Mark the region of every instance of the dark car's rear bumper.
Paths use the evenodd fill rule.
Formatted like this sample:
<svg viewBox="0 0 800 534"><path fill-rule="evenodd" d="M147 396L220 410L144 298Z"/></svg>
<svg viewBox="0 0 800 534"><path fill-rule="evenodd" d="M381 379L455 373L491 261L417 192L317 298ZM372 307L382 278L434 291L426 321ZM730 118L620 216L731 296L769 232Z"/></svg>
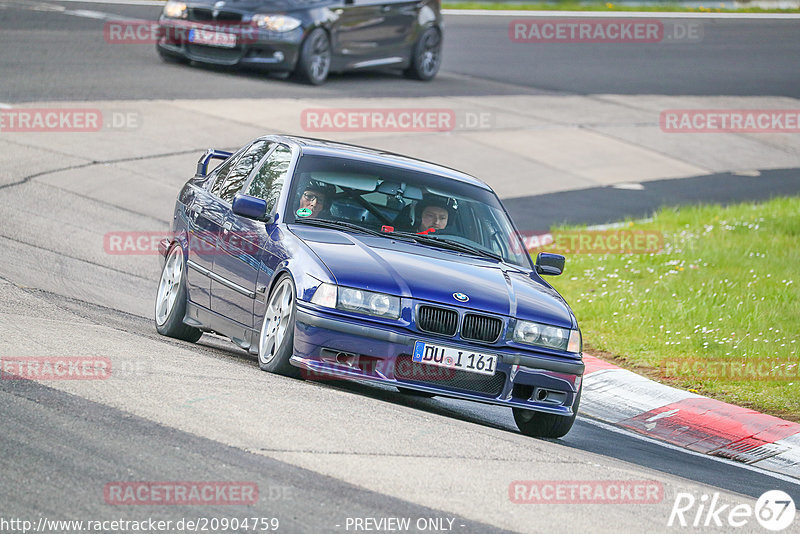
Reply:
<svg viewBox="0 0 800 534"><path fill-rule="evenodd" d="M190 43L189 36L191 29L208 27L200 23L177 21L162 18L159 22L159 35L157 46L161 52L169 55L203 63L225 66L244 66L274 70L293 70L297 61L305 30L301 27L291 31L279 33L245 27L232 27L230 31L238 35L236 47L230 48ZM225 30L224 26L219 29Z"/></svg>
<svg viewBox="0 0 800 534"><path fill-rule="evenodd" d="M379 382L435 394L568 416L572 414L572 405L580 388L584 367L583 361L559 359L546 356L449 341L397 329L386 328L349 318L329 314L298 301L292 363L302 369L305 376L312 379L344 378ZM499 355L495 376L490 376L459 370L455 371L411 361L416 340L467 349L477 352ZM548 400L536 401L539 391L548 391Z"/></svg>

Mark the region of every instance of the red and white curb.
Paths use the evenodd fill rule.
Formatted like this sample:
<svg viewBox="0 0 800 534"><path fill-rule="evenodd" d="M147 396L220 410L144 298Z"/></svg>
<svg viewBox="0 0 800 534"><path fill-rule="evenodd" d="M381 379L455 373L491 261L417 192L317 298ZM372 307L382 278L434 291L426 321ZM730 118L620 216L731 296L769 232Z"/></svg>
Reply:
<svg viewBox="0 0 800 534"><path fill-rule="evenodd" d="M583 381L583 395L580 410L583 414L646 436L697 452L727 458L800 479L800 424L789 421L664 385L584 353L586 368Z"/></svg>

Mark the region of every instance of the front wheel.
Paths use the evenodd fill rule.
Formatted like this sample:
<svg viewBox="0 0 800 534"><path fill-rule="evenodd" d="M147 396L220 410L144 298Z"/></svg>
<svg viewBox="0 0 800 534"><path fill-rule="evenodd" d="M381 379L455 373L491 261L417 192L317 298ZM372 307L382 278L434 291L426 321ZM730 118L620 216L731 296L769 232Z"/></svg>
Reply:
<svg viewBox="0 0 800 534"><path fill-rule="evenodd" d="M410 65L404 72L405 76L415 79L425 81L433 79L437 73L439 69L441 61L441 46L442 42L441 35L438 29L432 27L425 30L417 41L413 48Z"/></svg>
<svg viewBox="0 0 800 534"><path fill-rule="evenodd" d="M295 287L291 277L287 274L283 274L275 284L267 299L267 305L260 333L258 349L258 356L259 366L262 370L286 376L299 377L300 373L298 368L291 365L289 361L292 355L293 348L296 307Z"/></svg>
<svg viewBox="0 0 800 534"><path fill-rule="evenodd" d="M513 408L513 415L516 423L521 433L531 437L550 438L559 438L565 436L571 429L576 419L581 397L582 389L578 394L573 405L573 416L562 416L534 411L520 408Z"/></svg>
<svg viewBox="0 0 800 534"><path fill-rule="evenodd" d="M330 69L331 61L331 50L330 41L325 30L321 28L314 28L310 33L301 46L300 56L298 60L296 74L300 79L313 85L320 85L326 81Z"/></svg>
<svg viewBox="0 0 800 534"><path fill-rule="evenodd" d="M179 244L175 244L169 251L163 268L156 297L154 317L157 331L163 335L192 342L196 342L202 335L202 331L183 323L186 307L186 296L185 265L183 251Z"/></svg>

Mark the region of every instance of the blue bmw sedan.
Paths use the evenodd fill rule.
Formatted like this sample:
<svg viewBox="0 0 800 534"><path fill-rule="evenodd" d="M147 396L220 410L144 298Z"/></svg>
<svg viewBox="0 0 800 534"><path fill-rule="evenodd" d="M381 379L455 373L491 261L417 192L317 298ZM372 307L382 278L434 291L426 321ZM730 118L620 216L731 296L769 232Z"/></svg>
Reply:
<svg viewBox="0 0 800 534"><path fill-rule="evenodd" d="M181 190L175 206L172 233L159 244L164 264L155 302L155 322L159 334L196 342L205 331L222 334L257 357L261 370L311 379L349 379L389 384L412 396L444 396L511 407L520 432L535 437L562 437L572 428L580 402L583 367L581 335L575 317L566 302L541 276L562 274L565 257L541 252L533 263L501 202L487 184L462 172L407 157L351 145L290 136L262 136L234 153L209 149L199 160L196 173ZM209 172L211 160L223 161Z"/></svg>

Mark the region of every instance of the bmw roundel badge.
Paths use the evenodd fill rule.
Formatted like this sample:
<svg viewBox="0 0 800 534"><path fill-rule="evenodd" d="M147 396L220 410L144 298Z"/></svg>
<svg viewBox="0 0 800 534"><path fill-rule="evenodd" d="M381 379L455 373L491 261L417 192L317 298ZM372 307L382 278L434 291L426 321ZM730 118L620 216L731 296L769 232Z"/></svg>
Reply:
<svg viewBox="0 0 800 534"><path fill-rule="evenodd" d="M452 295L457 301L462 302L466 302L470 299L469 298L466 294L458 292Z"/></svg>

